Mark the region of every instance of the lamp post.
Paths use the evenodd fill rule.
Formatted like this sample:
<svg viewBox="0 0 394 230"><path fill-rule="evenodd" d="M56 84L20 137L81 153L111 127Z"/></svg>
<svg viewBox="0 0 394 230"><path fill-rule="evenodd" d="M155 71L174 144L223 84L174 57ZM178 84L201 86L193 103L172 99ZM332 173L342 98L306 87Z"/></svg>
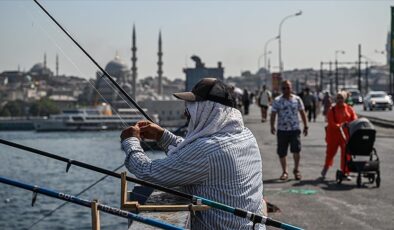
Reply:
<svg viewBox="0 0 394 230"><path fill-rule="evenodd" d="M281 29L284 22L288 19L292 17L300 16L302 13L302 11L300 11L294 14L289 15L282 19L279 25L279 32L277 38L278 36L278 42L279 52L278 57L279 55L279 71L281 75L283 71L283 68L282 56L281 49Z"/></svg>
<svg viewBox="0 0 394 230"><path fill-rule="evenodd" d="M261 82L259 83L263 83L266 84L267 82L267 73L269 70L267 68L266 64L264 64L265 71L264 74L261 74ZM268 51L267 53L266 49L263 54L259 56L258 61L258 71L260 70L260 66L261 58L264 57L264 61L265 61L267 56L272 53L270 52L272 51Z"/></svg>
<svg viewBox="0 0 394 230"><path fill-rule="evenodd" d="M335 50L335 79L336 91L337 93L339 89L338 88L339 83L338 78L338 53L343 54L345 54L345 51L343 50ZM344 78L344 82L345 84L345 80Z"/></svg>
<svg viewBox="0 0 394 230"><path fill-rule="evenodd" d="M261 58L264 57L264 68L267 69L265 62L267 56L273 52L269 51L267 52L265 52L258 57L258 69L259 71L261 67L260 62L261 64Z"/></svg>
<svg viewBox="0 0 394 230"><path fill-rule="evenodd" d="M277 39L279 39L279 36L274 36L276 37L271 38L268 40L266 42L264 46L264 54L267 54L267 48L269 43ZM267 55L264 55L264 68L268 69L267 68Z"/></svg>

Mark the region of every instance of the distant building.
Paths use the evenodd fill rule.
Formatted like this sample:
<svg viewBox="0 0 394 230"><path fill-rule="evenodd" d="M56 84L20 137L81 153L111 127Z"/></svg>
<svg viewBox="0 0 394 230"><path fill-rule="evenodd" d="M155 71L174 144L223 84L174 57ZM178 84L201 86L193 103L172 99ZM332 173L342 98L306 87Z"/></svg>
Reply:
<svg viewBox="0 0 394 230"><path fill-rule="evenodd" d="M46 54L44 54L44 59L43 63L38 63L33 66L28 73L32 78L34 81L38 81L42 80L49 81L54 75L54 74L47 66Z"/></svg>
<svg viewBox="0 0 394 230"><path fill-rule="evenodd" d="M56 105L62 110L67 109L71 109L76 107L77 103L77 99L74 97L66 95L53 95L49 96L49 98L51 101L55 102Z"/></svg>
<svg viewBox="0 0 394 230"><path fill-rule="evenodd" d="M210 77L211 78L215 78L223 81L224 79L224 69L222 66L221 62L218 62L218 66L215 68L207 68L198 56L192 56L191 59L196 62L194 63L196 64L195 68L186 68L182 71L186 74L186 83L185 85L186 91L190 91L197 82L204 78Z"/></svg>
<svg viewBox="0 0 394 230"><path fill-rule="evenodd" d="M185 105L183 101L175 99L173 100L147 100L139 102L140 106L147 109L151 114L157 114L160 122L160 126L170 127L168 126L174 127L178 127L183 125L187 122L184 116Z"/></svg>
<svg viewBox="0 0 394 230"><path fill-rule="evenodd" d="M127 65L122 61L118 55L116 55L115 58L106 65L105 70L128 94L132 94L131 76L131 72ZM113 85L104 74L99 71L96 74L96 89L100 92L96 92L96 94L94 102L95 104L104 102L112 104L114 102L122 99L118 95L118 90L114 90Z"/></svg>

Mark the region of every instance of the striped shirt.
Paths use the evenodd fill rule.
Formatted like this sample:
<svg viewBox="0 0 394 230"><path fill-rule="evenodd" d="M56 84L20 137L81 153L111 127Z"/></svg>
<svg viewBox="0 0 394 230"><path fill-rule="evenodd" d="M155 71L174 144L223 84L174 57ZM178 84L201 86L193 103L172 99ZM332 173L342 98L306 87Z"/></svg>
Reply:
<svg viewBox="0 0 394 230"><path fill-rule="evenodd" d="M149 159L144 153L137 138L132 137L122 141L122 147L126 154L125 167L138 178L169 187L180 186L184 192L222 203L234 207L243 209L258 214L262 214L263 185L262 180L262 164L260 152L256 141L250 130L245 127L241 133L227 133L215 134L209 137L200 138L180 149L166 158L153 160ZM192 229L251 229L253 223L248 220L217 209L212 208L206 211L197 212L192 222ZM158 143L167 153L169 145L178 145L183 139L166 130ZM265 225L260 225L258 229L265 229Z"/></svg>

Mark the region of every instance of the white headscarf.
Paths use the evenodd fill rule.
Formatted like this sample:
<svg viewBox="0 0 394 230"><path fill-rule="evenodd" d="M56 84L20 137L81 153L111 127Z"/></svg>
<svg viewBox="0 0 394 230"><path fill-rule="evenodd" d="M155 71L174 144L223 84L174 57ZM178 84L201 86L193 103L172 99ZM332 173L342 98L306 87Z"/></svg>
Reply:
<svg viewBox="0 0 394 230"><path fill-rule="evenodd" d="M240 111L234 108L227 106L221 104L213 101L205 100L207 101L190 102L186 102L186 107L189 112L191 117L189 122L188 129L185 139L176 146L169 146L168 156L173 153L199 138L208 137L214 134L223 133L241 133L244 127L242 116Z"/></svg>

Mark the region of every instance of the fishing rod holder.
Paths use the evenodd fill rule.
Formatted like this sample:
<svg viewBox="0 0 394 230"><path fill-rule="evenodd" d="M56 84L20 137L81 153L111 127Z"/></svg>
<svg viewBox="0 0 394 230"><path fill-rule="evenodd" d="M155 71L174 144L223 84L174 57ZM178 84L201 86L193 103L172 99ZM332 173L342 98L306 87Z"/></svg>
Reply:
<svg viewBox="0 0 394 230"><path fill-rule="evenodd" d="M38 186L34 186L33 190L32 199L31 206L33 207L36 201L38 193L37 194L37 189L39 189L39 187Z"/></svg>
<svg viewBox="0 0 394 230"><path fill-rule="evenodd" d="M98 200L93 200L91 203L91 209L92 225L92 230L100 230L100 217L99 213L98 206L99 205Z"/></svg>
<svg viewBox="0 0 394 230"><path fill-rule="evenodd" d="M121 209L137 213L145 211L167 212L184 211L189 211L193 213L193 215L195 211L203 211L209 209L210 207L206 205L198 204L177 204L155 205L144 205L139 203L139 201L133 200L128 200L128 189L126 177L127 177L127 172L122 172L121 175Z"/></svg>
<svg viewBox="0 0 394 230"><path fill-rule="evenodd" d="M66 169L66 173L68 173L69 170L73 163L73 160L71 159L69 159L67 163Z"/></svg>

